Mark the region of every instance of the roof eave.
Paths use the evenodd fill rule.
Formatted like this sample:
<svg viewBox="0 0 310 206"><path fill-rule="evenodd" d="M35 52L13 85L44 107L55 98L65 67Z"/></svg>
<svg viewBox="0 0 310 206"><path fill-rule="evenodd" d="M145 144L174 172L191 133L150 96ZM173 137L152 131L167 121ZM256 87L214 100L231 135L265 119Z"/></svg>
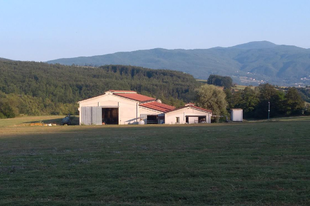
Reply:
<svg viewBox="0 0 310 206"><path fill-rule="evenodd" d="M138 105L145 108L151 110L163 113L167 113L164 111L163 111L151 108L141 105Z"/></svg>
<svg viewBox="0 0 310 206"><path fill-rule="evenodd" d="M164 113L169 113L175 111L185 108L190 108L198 110L203 112L207 112L212 114L212 110L208 110L200 109L195 107L189 106L185 106L180 108L178 108Z"/></svg>

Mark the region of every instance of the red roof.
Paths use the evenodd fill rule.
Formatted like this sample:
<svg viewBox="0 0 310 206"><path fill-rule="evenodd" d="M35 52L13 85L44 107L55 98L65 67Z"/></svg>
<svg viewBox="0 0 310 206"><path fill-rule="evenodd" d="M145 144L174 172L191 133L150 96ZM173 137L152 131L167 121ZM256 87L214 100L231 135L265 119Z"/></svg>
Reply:
<svg viewBox="0 0 310 206"><path fill-rule="evenodd" d="M174 110L175 108L176 107L165 104L154 101L155 102L143 103L145 104L140 104L140 106L155 110L163 112L168 112Z"/></svg>
<svg viewBox="0 0 310 206"><path fill-rule="evenodd" d="M110 92L117 93L138 93L136 91L126 90L109 90Z"/></svg>
<svg viewBox="0 0 310 206"><path fill-rule="evenodd" d="M135 100L141 102L153 101L156 99L154 98L143 95L135 93L113 93L114 95L130 99ZM110 91L112 91L111 89ZM114 89L113 91L115 91Z"/></svg>

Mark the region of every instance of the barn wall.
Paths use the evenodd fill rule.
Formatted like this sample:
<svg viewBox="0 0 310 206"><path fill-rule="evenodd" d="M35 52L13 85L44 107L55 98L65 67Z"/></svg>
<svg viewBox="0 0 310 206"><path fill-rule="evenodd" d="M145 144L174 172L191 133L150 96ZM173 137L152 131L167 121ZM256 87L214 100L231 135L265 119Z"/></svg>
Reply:
<svg viewBox="0 0 310 206"><path fill-rule="evenodd" d="M138 102L136 101L120 97L110 94L106 94L98 97L93 98L82 101L81 100L79 108L80 114L80 123L83 118L81 113L82 107L92 107L113 108L119 108L119 124L133 124L138 122L139 120L138 115L139 113L137 104Z"/></svg>

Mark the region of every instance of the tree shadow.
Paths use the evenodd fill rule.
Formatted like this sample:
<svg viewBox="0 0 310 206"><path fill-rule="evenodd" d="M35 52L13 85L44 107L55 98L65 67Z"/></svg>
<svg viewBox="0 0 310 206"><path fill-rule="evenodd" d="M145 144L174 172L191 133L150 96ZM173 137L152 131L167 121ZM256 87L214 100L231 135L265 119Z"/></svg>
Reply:
<svg viewBox="0 0 310 206"><path fill-rule="evenodd" d="M36 123L38 127L40 123L41 124L56 125L61 125L63 124L62 121L65 117L64 115L64 118L58 118L46 119L33 121L23 122L26 123L33 124L33 126L36 126ZM77 116L70 116L70 123L71 121L70 125L79 125L79 117Z"/></svg>

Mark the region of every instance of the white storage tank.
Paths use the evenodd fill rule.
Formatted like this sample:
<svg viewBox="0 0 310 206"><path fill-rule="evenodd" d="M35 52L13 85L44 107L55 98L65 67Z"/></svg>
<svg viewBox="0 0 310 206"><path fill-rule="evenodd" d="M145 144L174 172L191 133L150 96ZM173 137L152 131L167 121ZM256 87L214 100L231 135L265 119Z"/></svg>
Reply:
<svg viewBox="0 0 310 206"><path fill-rule="evenodd" d="M235 109L231 109L231 121L237 121L242 122L243 120L243 109L239 108L233 108Z"/></svg>

